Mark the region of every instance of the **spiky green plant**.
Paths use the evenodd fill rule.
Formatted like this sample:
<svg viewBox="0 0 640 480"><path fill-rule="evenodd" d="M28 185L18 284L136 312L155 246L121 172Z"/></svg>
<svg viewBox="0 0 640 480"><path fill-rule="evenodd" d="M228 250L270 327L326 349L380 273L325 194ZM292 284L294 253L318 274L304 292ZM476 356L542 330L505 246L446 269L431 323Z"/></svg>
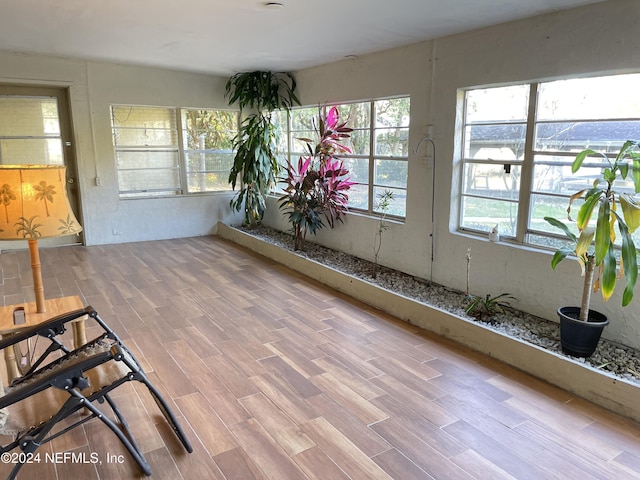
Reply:
<svg viewBox="0 0 640 480"><path fill-rule="evenodd" d="M515 299L510 293L503 293L494 297L487 293L484 297L473 295L466 296L468 303L464 311L468 314L483 321L490 321L495 314L505 313L505 311L511 307L509 300Z"/></svg>

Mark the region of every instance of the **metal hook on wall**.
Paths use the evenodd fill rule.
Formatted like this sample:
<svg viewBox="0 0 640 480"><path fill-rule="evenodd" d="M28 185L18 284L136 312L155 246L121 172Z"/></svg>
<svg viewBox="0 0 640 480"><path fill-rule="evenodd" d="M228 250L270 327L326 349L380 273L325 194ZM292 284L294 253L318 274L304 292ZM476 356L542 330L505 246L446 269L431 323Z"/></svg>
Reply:
<svg viewBox="0 0 640 480"><path fill-rule="evenodd" d="M435 196L436 174L436 146L434 141L429 134L419 141L413 151L414 155L417 155L421 144L426 141L431 144L433 151L432 185L431 196L431 231L429 235L431 241L431 245L430 280L433 280L434 250L435 250L434 243L435 215L435 202L436 198ZM424 156L428 158L428 152Z"/></svg>
<svg viewBox="0 0 640 480"><path fill-rule="evenodd" d="M435 156L435 144L433 140L430 136L425 136L420 140L414 149L413 153L416 154L418 153L419 148L423 142L427 141L430 142L433 148L434 152L434 158Z"/></svg>

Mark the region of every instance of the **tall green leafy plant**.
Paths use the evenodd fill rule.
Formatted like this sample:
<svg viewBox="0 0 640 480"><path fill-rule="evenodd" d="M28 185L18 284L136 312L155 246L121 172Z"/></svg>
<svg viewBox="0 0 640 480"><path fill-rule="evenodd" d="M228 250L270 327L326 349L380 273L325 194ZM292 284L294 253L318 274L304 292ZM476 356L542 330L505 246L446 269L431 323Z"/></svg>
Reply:
<svg viewBox="0 0 640 480"><path fill-rule="evenodd" d="M295 93L296 83L292 75L285 72L276 73L263 71L237 73L227 81L225 92L230 105L237 103L241 111L251 109L252 113L245 117L234 140L234 149L236 153L229 177L229 182L234 190L240 179L240 189L230 202L231 207L237 211L244 210L244 220L246 224L255 224L262 220L265 210L265 198L276 181L279 169L276 154L278 135L275 125L271 121L272 113L277 110L288 110L299 101Z"/></svg>
<svg viewBox="0 0 640 480"><path fill-rule="evenodd" d="M344 153L350 153L350 149L342 143L349 138L352 129L346 126L346 121L341 121L337 107L333 107L326 114L321 107L315 129L319 138L317 143L308 138L300 138L306 145L307 155L299 158L297 164L288 163L286 176L280 180L284 183L283 194L279 200L279 205L284 211L293 227L294 235L294 247L297 251L302 249L307 232L314 234L325 225L325 220L332 229L337 221L342 222L342 217L348 212L348 191L353 183L349 179L348 170L338 155Z"/></svg>
<svg viewBox="0 0 640 480"><path fill-rule="evenodd" d="M572 164L572 172L576 173L582 166L588 156L602 156L608 165L594 182L593 187L587 190L581 190L571 196L567 211L570 219L571 206L576 199L585 199L578 212L576 223L580 235L575 235L565 223L552 217L544 217L547 222L563 231L573 245L557 249L551 263L553 269L569 255L576 255L585 276L580 314L580 320L588 321L591 296L591 292L599 288L605 301L613 295L617 280L617 269L624 276L626 285L622 298L622 306L628 305L633 298L638 272L635 243L631 234L640 226L640 205L634 195L617 189L619 180L632 179L636 195L640 191L640 142L628 140L623 145L613 160L605 154L588 149L579 153ZM619 233L621 242L619 256L616 252L615 242ZM594 281L597 270L599 275L598 282ZM591 221L596 214L595 228Z"/></svg>

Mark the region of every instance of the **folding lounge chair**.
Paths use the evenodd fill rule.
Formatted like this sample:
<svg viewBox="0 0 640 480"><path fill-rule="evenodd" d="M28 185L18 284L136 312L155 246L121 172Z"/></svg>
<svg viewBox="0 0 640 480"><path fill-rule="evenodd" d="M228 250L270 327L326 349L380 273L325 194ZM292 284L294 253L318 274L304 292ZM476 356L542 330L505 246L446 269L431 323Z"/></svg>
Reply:
<svg viewBox="0 0 640 480"><path fill-rule="evenodd" d="M8 477L14 479L22 465L42 444L46 443L93 418L97 418L113 431L146 475L151 475L151 470L139 448L125 419L109 394L123 383L134 380L141 382L146 386L169 424L186 450L191 453L193 448L166 402L149 380L132 354L92 307L86 307L54 318L0 340L0 349L11 348L18 343L33 337L46 339L49 343L40 357L34 361L25 375L14 380L5 390L0 402L0 434L13 436L13 440L0 448L0 454L16 449L26 455L16 455L18 461ZM99 337L72 351L67 348L60 337L65 331L67 323L86 315L98 323L104 332ZM85 413L76 416L72 424L62 427L57 424L81 409ZM105 401L110 406L116 421L112 420L103 410Z"/></svg>

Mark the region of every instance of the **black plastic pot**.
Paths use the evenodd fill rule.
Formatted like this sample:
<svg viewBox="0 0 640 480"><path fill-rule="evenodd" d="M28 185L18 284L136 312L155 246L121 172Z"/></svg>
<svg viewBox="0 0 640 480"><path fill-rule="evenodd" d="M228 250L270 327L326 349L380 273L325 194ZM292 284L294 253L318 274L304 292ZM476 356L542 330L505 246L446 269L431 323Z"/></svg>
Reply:
<svg viewBox="0 0 640 480"><path fill-rule="evenodd" d="M597 347L599 340L604 329L609 323L608 319L605 315L593 310L589 311L588 322L579 321L580 307L560 307L557 312L560 319L560 330L561 344L563 352L569 355L586 358L592 355Z"/></svg>

